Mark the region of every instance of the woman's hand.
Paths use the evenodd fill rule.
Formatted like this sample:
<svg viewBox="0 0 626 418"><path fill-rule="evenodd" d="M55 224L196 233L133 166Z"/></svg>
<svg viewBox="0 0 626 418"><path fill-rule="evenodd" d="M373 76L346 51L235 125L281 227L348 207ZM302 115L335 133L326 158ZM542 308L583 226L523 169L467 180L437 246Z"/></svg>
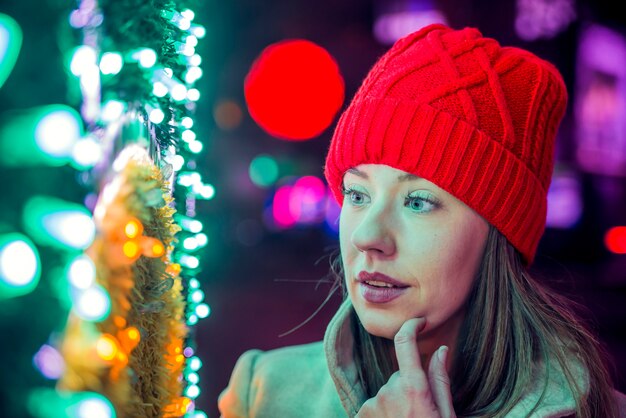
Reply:
<svg viewBox="0 0 626 418"><path fill-rule="evenodd" d="M425 318L414 318L406 321L395 336L394 341L396 354L399 366L399 371L394 373L389 380L379 391L376 396L366 401L357 414L357 418L418 418L456 418L450 390L450 383L446 368L446 363L448 348L442 345L432 356L427 376L422 367L416 339L418 332L422 330L425 324Z"/></svg>

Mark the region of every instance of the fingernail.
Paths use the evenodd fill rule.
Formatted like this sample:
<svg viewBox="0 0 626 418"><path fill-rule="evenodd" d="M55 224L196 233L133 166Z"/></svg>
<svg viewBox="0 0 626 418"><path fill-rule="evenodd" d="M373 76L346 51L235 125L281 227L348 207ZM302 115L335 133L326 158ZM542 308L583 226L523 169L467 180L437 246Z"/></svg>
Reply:
<svg viewBox="0 0 626 418"><path fill-rule="evenodd" d="M448 351L448 347L446 346L442 346L438 351L438 357L440 361L442 364L446 365L447 355Z"/></svg>

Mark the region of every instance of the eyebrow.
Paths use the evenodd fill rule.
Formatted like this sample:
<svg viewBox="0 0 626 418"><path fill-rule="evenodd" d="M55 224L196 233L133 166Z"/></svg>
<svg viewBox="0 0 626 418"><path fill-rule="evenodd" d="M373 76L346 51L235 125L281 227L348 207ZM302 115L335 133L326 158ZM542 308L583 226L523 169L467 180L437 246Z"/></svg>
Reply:
<svg viewBox="0 0 626 418"><path fill-rule="evenodd" d="M421 179L421 177L419 177L410 173L404 173L406 174L399 175L397 179L398 181L399 182L415 180ZM356 168L351 168L346 171L365 179L369 179L369 177L365 172L361 171Z"/></svg>

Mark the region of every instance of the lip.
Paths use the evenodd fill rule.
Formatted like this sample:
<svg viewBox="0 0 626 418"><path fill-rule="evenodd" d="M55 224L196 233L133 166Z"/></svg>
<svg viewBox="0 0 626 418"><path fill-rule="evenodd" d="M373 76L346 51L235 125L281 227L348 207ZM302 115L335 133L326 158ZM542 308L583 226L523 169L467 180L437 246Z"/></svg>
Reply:
<svg viewBox="0 0 626 418"><path fill-rule="evenodd" d="M364 300L371 303L381 304L391 302L406 292L409 286L399 281L381 273L370 273L363 271L358 274L357 281L360 293ZM368 284L367 281L374 281L374 280L392 285L394 287L381 287Z"/></svg>
<svg viewBox="0 0 626 418"><path fill-rule="evenodd" d="M405 288L409 286L393 278L381 273L375 272L371 272L361 271L357 277L357 281L363 283L367 281L377 281L384 282L399 288Z"/></svg>

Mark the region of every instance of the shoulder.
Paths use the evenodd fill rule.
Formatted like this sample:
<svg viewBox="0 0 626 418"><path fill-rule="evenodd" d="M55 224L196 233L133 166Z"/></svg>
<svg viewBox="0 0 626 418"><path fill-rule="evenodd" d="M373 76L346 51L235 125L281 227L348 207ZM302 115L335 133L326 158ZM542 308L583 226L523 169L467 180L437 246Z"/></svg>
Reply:
<svg viewBox="0 0 626 418"><path fill-rule="evenodd" d="M324 353L321 341L312 343L284 347L266 351L252 350L253 354L256 358L257 367L281 367L287 365L309 364L313 360L320 359L325 361Z"/></svg>
<svg viewBox="0 0 626 418"><path fill-rule="evenodd" d="M265 351L257 349L252 349L245 352L240 356L235 365L234 372L242 370L246 370L252 373L283 368L287 367L291 368L301 366L311 366L311 361L318 360L325 361L323 349L321 341L307 344L291 346Z"/></svg>
<svg viewBox="0 0 626 418"><path fill-rule="evenodd" d="M587 369L573 355L567 363L562 364L555 358L551 358L547 361L539 360L532 365L532 380L526 388L522 397L507 414L507 418L515 418L527 416L530 411L533 418L554 417L568 417L576 412L576 401L580 396L588 391L589 382ZM573 381L567 378L568 374Z"/></svg>
<svg viewBox="0 0 626 418"><path fill-rule="evenodd" d="M266 351L253 350L242 356L251 358L251 368L254 375L255 384L271 385L273 387L277 387L294 383L302 384L304 379L309 380L316 379L316 380L328 375L328 371L326 359L321 341L307 344L292 346Z"/></svg>
<svg viewBox="0 0 626 418"><path fill-rule="evenodd" d="M311 393L321 387L325 379L332 384L329 374L321 341L307 344L286 347L267 351L255 349L247 351L240 356L235 365L227 388L220 394L218 402L220 410L224 417L235 416L269 416L284 406L289 406L294 400ZM276 403L278 397L283 401L283 406Z"/></svg>
<svg viewBox="0 0 626 418"><path fill-rule="evenodd" d="M618 415L620 418L626 418L626 395L617 390L614 390L613 393L616 403L619 412Z"/></svg>

